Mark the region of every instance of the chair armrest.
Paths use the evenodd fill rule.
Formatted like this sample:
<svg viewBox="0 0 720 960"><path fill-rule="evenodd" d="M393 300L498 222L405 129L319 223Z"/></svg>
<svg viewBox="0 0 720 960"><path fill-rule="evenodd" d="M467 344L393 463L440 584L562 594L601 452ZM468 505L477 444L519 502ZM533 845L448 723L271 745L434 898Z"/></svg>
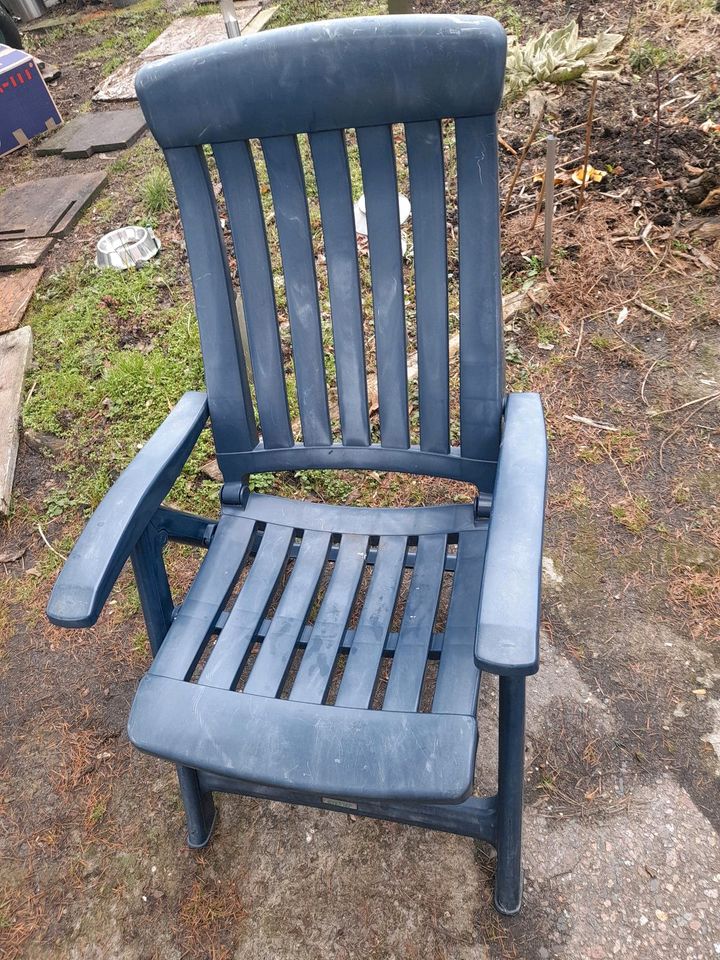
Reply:
<svg viewBox="0 0 720 960"><path fill-rule="evenodd" d="M501 675L527 675L537 672L539 661L539 625L542 555L547 462L546 432L541 402L537 394L517 393L508 395L504 415L505 420L490 517L475 647L475 661L480 668Z"/></svg>
<svg viewBox="0 0 720 960"><path fill-rule="evenodd" d="M110 592L133 548L180 473L207 419L208 411L206 395L200 392L186 392L165 420L113 485L91 517L69 556L54 586L47 607L47 614L51 622L60 626L77 628L93 626Z"/></svg>

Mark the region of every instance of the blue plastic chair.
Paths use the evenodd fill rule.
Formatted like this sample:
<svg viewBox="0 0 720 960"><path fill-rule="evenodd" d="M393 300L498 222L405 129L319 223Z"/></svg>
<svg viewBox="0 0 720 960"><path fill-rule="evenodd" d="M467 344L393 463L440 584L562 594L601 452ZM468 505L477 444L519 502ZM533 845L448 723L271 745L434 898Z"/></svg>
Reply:
<svg viewBox="0 0 720 960"><path fill-rule="evenodd" d="M137 692L129 720L129 738L138 748L177 763L192 847L208 843L214 821L213 791L225 791L376 817L480 838L497 847L496 906L504 914L520 909L525 677L538 669L538 628L546 464L545 428L538 395L504 393L500 279L496 115L503 88L506 35L493 19L464 16L408 16L340 20L276 30L194 51L143 68L136 81L140 103L171 170L184 226L205 364L207 393L187 392L97 508L58 578L47 609L51 622L71 628L93 625L127 558L132 560L154 659ZM249 492L252 473L320 468L390 470L470 481L478 490L474 502L422 508L368 509L287 500ZM411 194L419 384L419 444L410 439L403 274L392 124L404 124ZM455 120L459 219L460 446L451 446L446 191L441 119ZM366 197L379 403L379 443L371 438L361 295L345 131L355 129ZM162 505L209 416L224 482L217 522ZM249 140L260 140L269 177L285 281L302 441L293 437L262 204ZM340 426L331 420L305 176L296 135L308 133L326 253ZM476 712L481 671L499 675L499 774L497 796L472 797L477 745ZM228 259L204 146L209 144L223 185L247 323L254 397L243 352ZM208 550L186 597L175 606L161 555L168 539L203 546ZM444 630L434 631L443 580L453 582ZM398 630L391 627L402 583L410 580Z"/></svg>

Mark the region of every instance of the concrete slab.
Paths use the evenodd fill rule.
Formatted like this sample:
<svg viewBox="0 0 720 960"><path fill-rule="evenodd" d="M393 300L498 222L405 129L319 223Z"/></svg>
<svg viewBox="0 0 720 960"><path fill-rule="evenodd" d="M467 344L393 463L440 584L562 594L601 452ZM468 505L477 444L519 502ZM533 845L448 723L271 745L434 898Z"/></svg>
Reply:
<svg viewBox="0 0 720 960"><path fill-rule="evenodd" d="M219 13L199 17L185 16L177 19L133 60L122 65L100 84L92 98L98 102L135 100L134 77L144 63L163 59L177 53L199 48L211 43L227 39L223 18ZM260 3L251 5L237 4L235 10L242 33L251 30L254 18L262 17L263 26L267 21L267 10L262 10Z"/></svg>
<svg viewBox="0 0 720 960"><path fill-rule="evenodd" d="M125 109L103 111L78 115L41 143L36 150L38 156L60 154L67 159L84 158L99 152L109 152L124 149L132 145L146 129L147 125L139 106Z"/></svg>
<svg viewBox="0 0 720 960"><path fill-rule="evenodd" d="M0 277L0 334L8 332L18 327L24 315L28 304L44 271L43 267L29 269Z"/></svg>
<svg viewBox="0 0 720 960"><path fill-rule="evenodd" d="M597 818L567 821L549 819L529 809L525 833L526 890L525 908L546 916L537 955L545 960L598 960L627 957L637 960L707 960L720 954L720 845L712 825L669 775L635 792L625 813L604 821Z"/></svg>
<svg viewBox="0 0 720 960"><path fill-rule="evenodd" d="M47 238L41 238L0 241L0 271L13 269L21 267L31 267L39 263L55 242L54 236Z"/></svg>
<svg viewBox="0 0 720 960"><path fill-rule="evenodd" d="M0 241L7 241L65 235L75 223L84 209L99 192L106 179L106 172L94 172L60 177L44 178L11 187L0 196Z"/></svg>
<svg viewBox="0 0 720 960"><path fill-rule="evenodd" d="M26 326L0 336L0 515L6 515L9 510L17 455L19 436L19 421L22 405L22 390L24 375L32 355L32 333L30 327Z"/></svg>

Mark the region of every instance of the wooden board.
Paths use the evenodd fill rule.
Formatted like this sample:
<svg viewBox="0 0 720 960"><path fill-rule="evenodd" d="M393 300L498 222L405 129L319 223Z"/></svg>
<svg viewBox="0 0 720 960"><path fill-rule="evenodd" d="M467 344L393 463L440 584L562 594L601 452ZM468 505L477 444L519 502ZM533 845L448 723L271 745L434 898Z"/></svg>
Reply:
<svg viewBox="0 0 720 960"><path fill-rule="evenodd" d="M228 38L221 14L211 14L200 17L185 16L177 18L146 48L137 57L121 66L100 84L92 98L98 102L135 100L135 75L142 65L150 61L156 62L176 53L199 48ZM252 31L253 20L266 14L259 2L252 5L236 4L235 11L242 34Z"/></svg>
<svg viewBox="0 0 720 960"><path fill-rule="evenodd" d="M127 148L135 142L145 130L147 125L139 106L123 109L81 114L75 117L41 143L36 149L37 155L61 154L66 159L84 158L98 152L108 152Z"/></svg>
<svg viewBox="0 0 720 960"><path fill-rule="evenodd" d="M25 313L27 306L44 271L44 267L38 267L33 269L20 271L0 277L0 334L8 332L18 327Z"/></svg>
<svg viewBox="0 0 720 960"><path fill-rule="evenodd" d="M103 171L69 176L40 179L9 188L0 197L0 241L4 241L65 235L75 223L84 209L99 192L107 177Z"/></svg>
<svg viewBox="0 0 720 960"><path fill-rule="evenodd" d="M55 242L55 237L51 238L11 240L0 241L0 271L9 270L20 267L27 267L36 266Z"/></svg>
<svg viewBox="0 0 720 960"><path fill-rule="evenodd" d="M0 336L0 514L6 515L9 510L16 463L19 437L19 421L21 412L24 375L32 355L32 335L30 327L26 326Z"/></svg>

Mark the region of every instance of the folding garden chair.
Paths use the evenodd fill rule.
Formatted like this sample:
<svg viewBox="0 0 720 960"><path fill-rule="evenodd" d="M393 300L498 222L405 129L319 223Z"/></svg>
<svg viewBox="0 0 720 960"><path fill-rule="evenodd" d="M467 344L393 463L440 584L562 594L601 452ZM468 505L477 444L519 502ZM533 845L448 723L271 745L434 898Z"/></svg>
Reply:
<svg viewBox="0 0 720 960"><path fill-rule="evenodd" d="M58 579L47 609L52 622L71 628L93 625L127 558L132 560L154 659L139 686L129 720L129 739L139 748L177 764L192 847L207 844L214 824L213 792L224 791L376 817L480 838L497 848L496 906L506 914L520 909L525 677L538 669L538 628L546 459L543 413L537 394L504 394L500 279L496 115L503 89L505 36L498 22L482 17L437 15L347 19L279 29L189 52L143 68L136 81L140 102L171 171L184 227L205 365L207 393L187 392L107 495L90 520ZM392 471L466 481L478 492L464 504L379 509L297 501L251 492L253 474L308 469ZM209 417L223 479L218 520L209 520L162 505ZM499 675L499 770L496 796L473 797L481 671ZM177 605L172 598L162 554L167 539L208 548L193 583ZM368 222L371 292L361 284L347 143L357 143ZM448 185L457 177L459 288L459 357L450 356ZM282 351L263 200L271 198L280 250L291 337L291 357ZM412 209L413 277L402 261L395 137L405 137ZM221 181L247 327L249 358L244 354L229 259L212 177ZM417 346L419 422L409 415L408 329ZM374 343L379 423L369 412L367 343ZM330 307L318 300L318 250L324 251ZM322 231L311 229L307 196L317 191ZM262 150L270 196L259 190L255 161ZM444 151L444 132L456 149Z"/></svg>

